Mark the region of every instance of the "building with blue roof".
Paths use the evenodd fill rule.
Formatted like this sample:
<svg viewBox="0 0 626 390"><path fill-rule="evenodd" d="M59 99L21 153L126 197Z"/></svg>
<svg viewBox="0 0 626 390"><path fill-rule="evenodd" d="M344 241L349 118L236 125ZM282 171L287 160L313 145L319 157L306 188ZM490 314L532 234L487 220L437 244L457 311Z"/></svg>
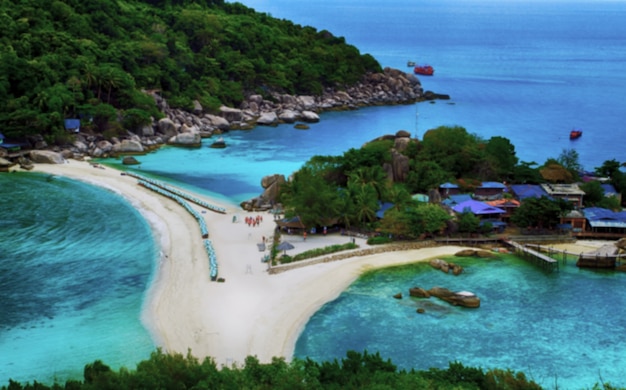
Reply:
<svg viewBox="0 0 626 390"><path fill-rule="evenodd" d="M442 198L446 198L452 195L456 195L460 193L460 189L458 185L453 183L447 182L445 183L440 185L439 188L439 192Z"/></svg>
<svg viewBox="0 0 626 390"><path fill-rule="evenodd" d="M607 209L596 207L588 207L583 210L584 215L587 220L587 224L594 233L611 233L626 234L626 211L621 211L617 212Z"/></svg>
<svg viewBox="0 0 626 390"><path fill-rule="evenodd" d="M514 184L509 186L513 194L518 200L522 201L528 198L540 198L549 195L545 191L540 185L530 184Z"/></svg>

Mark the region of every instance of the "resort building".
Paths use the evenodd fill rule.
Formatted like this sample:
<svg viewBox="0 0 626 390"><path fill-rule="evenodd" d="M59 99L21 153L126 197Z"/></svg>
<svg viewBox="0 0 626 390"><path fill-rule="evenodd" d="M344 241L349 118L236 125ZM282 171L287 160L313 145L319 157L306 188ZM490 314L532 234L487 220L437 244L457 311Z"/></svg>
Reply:
<svg viewBox="0 0 626 390"><path fill-rule="evenodd" d="M583 204L583 198L585 194L578 186L577 184L541 184L542 189L546 192L549 197L556 199L563 199L573 203L576 208L581 208Z"/></svg>

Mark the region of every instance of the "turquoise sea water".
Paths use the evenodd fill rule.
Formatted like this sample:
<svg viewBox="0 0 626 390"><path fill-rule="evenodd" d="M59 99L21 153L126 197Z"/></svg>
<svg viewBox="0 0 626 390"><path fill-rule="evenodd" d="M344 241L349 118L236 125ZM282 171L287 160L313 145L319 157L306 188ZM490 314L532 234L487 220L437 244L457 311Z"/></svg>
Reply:
<svg viewBox="0 0 626 390"><path fill-rule="evenodd" d="M133 207L117 195L89 185L55 176L29 173L0 174L0 197L3 201L0 223L0 348L0 383L5 385L9 379L47 382L81 377L84 364L100 359L114 367L134 367L135 363L149 356L155 346L142 321L142 303L154 269L156 249L149 227Z"/></svg>
<svg viewBox="0 0 626 390"><path fill-rule="evenodd" d="M485 368L508 368L522 372L548 389L557 387L565 389L588 388L600 380L623 384L626 365L623 360L626 346L619 337L626 329L626 317L620 313L626 299L623 289L626 275L619 273L578 270L572 262L562 266L559 273L548 273L508 254L499 260L449 259L465 267L465 273L455 276L435 270L426 263L422 263L371 272L361 277L335 300L326 304L310 319L296 345L295 356L324 360L342 359L348 349L359 351L379 351L383 357L390 357L399 368L409 369L447 368L450 361L459 361L466 365ZM435 298L421 299L409 297L408 289L415 286L427 289L438 286L455 291L472 291L481 298L481 308L475 309L454 307ZM392 296L401 291L404 299L398 301ZM417 307L425 309L426 314L416 314Z"/></svg>
<svg viewBox="0 0 626 390"><path fill-rule="evenodd" d="M315 0L295 4L286 0L251 0L242 2L272 15L329 30L376 57L383 65L406 69L407 60L432 63L436 70L435 77L421 79L425 89L452 95L450 102L390 107L376 107L341 113L327 113L307 131L296 130L290 125L226 133L227 149L194 149L167 148L139 158L141 172L236 203L259 194L261 177L275 173L290 174L314 154L339 154L383 134L405 129L420 136L428 128L456 123L485 138L500 134L512 140L521 159L542 162L559 154L563 148L576 148L587 170L609 159L626 160L625 139L626 98L626 1L498 1L454 0L429 1ZM156 259L155 242L146 223L123 199L106 191L64 179L28 174L0 175L0 199L4 200L0 213L0 384L12 377L21 380L81 377L83 365L98 358L115 367L128 366L146 357L155 346L141 320L141 309ZM483 299L483 307L474 313L439 308L448 314L416 316L408 300L392 301L386 297L406 287L399 284L382 291L374 276L364 278L359 296L372 298L357 304L344 297L322 309L325 329L346 329L345 342L325 338L329 332L317 330L318 339L310 339L308 327L298 343L297 353L320 357L319 351L327 350L340 359L347 349L377 349L401 366L442 366L451 358L486 367L507 367L524 370L549 387L556 377L562 389L588 387L601 376L615 382L626 367L613 357L626 355L626 346L620 339L626 316L618 309L624 304L623 276L566 269L557 275L547 275L509 259L516 266L472 265L462 288L475 290ZM360 317L377 316L374 305L390 306L391 314L408 320L400 326L387 328L381 342ZM425 334L413 348L428 352L426 359L413 360L416 351L404 349L407 323L415 333ZM584 137L572 143L566 136L573 126L584 128ZM457 332L460 336L431 332L424 324ZM394 269L379 276L388 280L403 279ZM438 274L417 270L417 275L428 275L425 281L407 281L427 284ZM531 358L545 363L539 368L529 366ZM349 327L343 320L347 314L355 318ZM319 326L317 315L309 327ZM450 350L450 337L458 347ZM514 337L519 333L538 337Z"/></svg>

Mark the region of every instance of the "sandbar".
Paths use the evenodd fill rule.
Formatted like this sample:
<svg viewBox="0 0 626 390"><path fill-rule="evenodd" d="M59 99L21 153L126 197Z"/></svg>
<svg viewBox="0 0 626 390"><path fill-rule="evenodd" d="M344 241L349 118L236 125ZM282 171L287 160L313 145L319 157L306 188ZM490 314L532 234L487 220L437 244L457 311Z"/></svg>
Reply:
<svg viewBox="0 0 626 390"><path fill-rule="evenodd" d="M197 194L193 195L208 202L226 208L226 215L202 210L217 257L219 276L226 280L222 283L210 281L208 257L204 249L197 221L178 204L137 184L137 179L124 175L118 170L82 161L73 160L65 164L36 164L35 171L72 178L105 188L122 196L133 205L150 224L161 251L152 285L149 289L144 306L143 319L156 344L165 351L192 355L200 359L211 356L218 366L242 365L247 356L255 356L262 362L270 362L273 357L284 357L289 361L292 357L297 339L309 319L321 306L335 298L366 270L416 262L456 253L461 248L455 245L353 257L339 261L316 264L276 274L268 274L268 264L260 261L270 251L259 248L258 244L272 237L275 226L271 213L246 213L237 206ZM322 247L335 243L347 242L352 239L335 233L327 235L311 235L305 240L300 236L283 234L282 239L295 245L289 254L295 254L314 247ZM262 222L254 228L244 222L245 216L262 217ZM364 239L356 238L356 243L362 248L368 246ZM203 208L194 206L200 213Z"/></svg>

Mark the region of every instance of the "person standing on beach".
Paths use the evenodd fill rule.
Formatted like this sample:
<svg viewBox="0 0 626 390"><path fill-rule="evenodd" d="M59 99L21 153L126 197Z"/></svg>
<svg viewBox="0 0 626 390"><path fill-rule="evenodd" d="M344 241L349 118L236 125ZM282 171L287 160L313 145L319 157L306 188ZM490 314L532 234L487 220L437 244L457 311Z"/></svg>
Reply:
<svg viewBox="0 0 626 390"><path fill-rule="evenodd" d="M307 233L305 230L303 233L303 241L306 241Z"/></svg>

